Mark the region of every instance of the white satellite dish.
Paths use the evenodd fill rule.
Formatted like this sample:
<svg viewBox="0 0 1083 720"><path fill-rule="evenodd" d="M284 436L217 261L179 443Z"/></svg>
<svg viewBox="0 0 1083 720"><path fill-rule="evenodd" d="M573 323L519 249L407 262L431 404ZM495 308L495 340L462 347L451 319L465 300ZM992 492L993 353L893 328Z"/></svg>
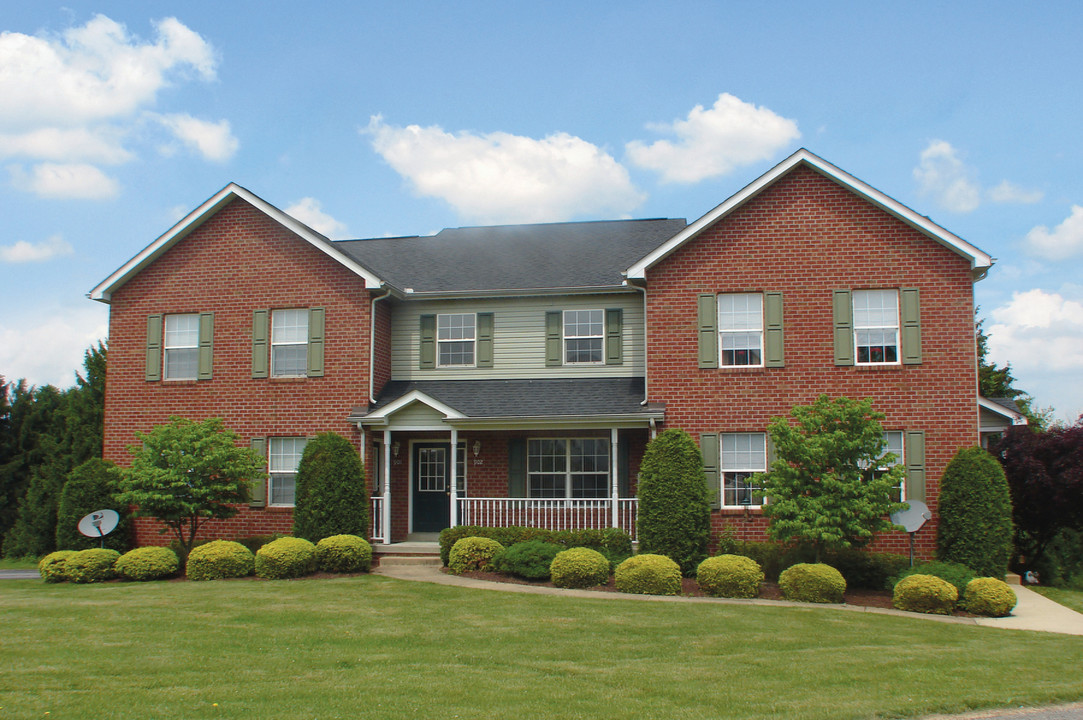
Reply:
<svg viewBox="0 0 1083 720"><path fill-rule="evenodd" d="M116 511L109 509L105 509L90 513L82 518L78 524L78 529L83 535L94 538L101 538L113 531L116 527L119 521L119 515Z"/></svg>
<svg viewBox="0 0 1083 720"><path fill-rule="evenodd" d="M907 507L890 515L891 522L904 528L910 537L910 566L914 566L914 534L932 517L931 513L925 503L917 500L911 500L904 503Z"/></svg>

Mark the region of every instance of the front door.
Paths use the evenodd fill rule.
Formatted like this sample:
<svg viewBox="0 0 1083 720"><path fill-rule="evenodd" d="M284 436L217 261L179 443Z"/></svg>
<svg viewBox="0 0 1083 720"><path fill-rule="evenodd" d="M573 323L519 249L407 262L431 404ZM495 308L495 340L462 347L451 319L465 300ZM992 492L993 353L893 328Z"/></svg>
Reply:
<svg viewBox="0 0 1083 720"><path fill-rule="evenodd" d="M413 476L412 480L413 532L418 533L438 532L450 525L450 445L446 443L415 443L413 447Z"/></svg>

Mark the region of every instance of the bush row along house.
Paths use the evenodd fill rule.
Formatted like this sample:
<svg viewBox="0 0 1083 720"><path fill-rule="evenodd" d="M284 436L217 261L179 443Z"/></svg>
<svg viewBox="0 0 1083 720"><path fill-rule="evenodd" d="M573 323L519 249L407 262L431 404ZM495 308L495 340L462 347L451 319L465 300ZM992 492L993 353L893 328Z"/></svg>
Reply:
<svg viewBox="0 0 1083 720"><path fill-rule="evenodd" d="M901 497L924 500L935 513L940 474L957 449L978 444L980 426L995 429L1015 420L1008 408L977 398L973 286L993 265L988 254L806 150L800 150L696 221L648 219L446 229L432 236L331 241L240 186L228 185L94 288L89 297L110 304L104 457L125 465L135 431L146 431L172 417L219 417L267 457L268 480L254 484L251 503L232 519L208 525L208 538L290 531L296 467L307 438L329 430L350 438L362 455L372 496L374 541L396 542L460 524L636 528L636 472L646 444L661 428L680 427L698 439L714 499L713 528L751 539L763 538L762 491L749 481L771 461L765 430L769 420L824 393L871 399L886 418L886 441L908 469ZM153 519L136 522L139 544L164 542ZM932 554L936 520L918 534L918 553ZM906 536L879 539L880 549L905 550Z"/></svg>

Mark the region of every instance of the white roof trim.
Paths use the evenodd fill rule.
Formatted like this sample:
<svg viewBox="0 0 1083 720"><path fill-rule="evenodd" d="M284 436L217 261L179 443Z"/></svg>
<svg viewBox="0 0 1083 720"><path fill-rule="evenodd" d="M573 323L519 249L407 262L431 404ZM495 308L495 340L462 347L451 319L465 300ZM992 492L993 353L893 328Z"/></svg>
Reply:
<svg viewBox="0 0 1083 720"><path fill-rule="evenodd" d="M1028 419L1021 413L1017 412L979 395L978 402L979 407L1000 416L1010 420L1012 425L1028 425Z"/></svg>
<svg viewBox="0 0 1083 720"><path fill-rule="evenodd" d="M416 402L422 403L435 411L444 415L446 420L461 420L467 418L462 413L447 405L418 390L413 390L374 412L357 419L357 421L366 424L384 424L388 423L391 415Z"/></svg>
<svg viewBox="0 0 1083 720"><path fill-rule="evenodd" d="M704 229L740 206L798 165L805 164L859 194L894 216L971 261L972 272L980 278L994 262L992 257L939 225L807 150L802 148L748 185L630 267L624 274L630 279L644 279L647 270Z"/></svg>
<svg viewBox="0 0 1083 720"><path fill-rule="evenodd" d="M90 291L87 297L106 303L110 301L112 293L211 217L222 207L237 197L242 199L362 278L370 289L382 286L384 282L373 273L337 249L329 239L237 184L232 182L192 212Z"/></svg>

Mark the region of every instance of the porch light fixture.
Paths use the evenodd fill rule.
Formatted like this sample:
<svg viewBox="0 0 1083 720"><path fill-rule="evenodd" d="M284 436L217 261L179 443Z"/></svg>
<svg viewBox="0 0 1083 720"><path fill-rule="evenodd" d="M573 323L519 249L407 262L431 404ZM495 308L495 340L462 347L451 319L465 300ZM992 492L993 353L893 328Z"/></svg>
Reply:
<svg viewBox="0 0 1083 720"><path fill-rule="evenodd" d="M480 440L475 440L472 446L472 452L475 458L480 454L481 449L481 445Z"/></svg>
<svg viewBox="0 0 1083 720"><path fill-rule="evenodd" d="M393 456L398 457L400 450L400 443L397 441L393 442L391 447Z"/></svg>

